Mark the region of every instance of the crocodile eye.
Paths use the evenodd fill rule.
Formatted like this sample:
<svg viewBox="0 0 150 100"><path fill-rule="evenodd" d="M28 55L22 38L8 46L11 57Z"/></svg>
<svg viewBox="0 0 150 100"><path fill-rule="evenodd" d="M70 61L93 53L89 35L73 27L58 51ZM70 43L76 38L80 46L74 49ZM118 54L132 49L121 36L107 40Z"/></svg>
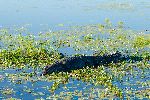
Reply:
<svg viewBox="0 0 150 100"><path fill-rule="evenodd" d="M46 75L47 72L45 70L41 75L42 77L42 75Z"/></svg>

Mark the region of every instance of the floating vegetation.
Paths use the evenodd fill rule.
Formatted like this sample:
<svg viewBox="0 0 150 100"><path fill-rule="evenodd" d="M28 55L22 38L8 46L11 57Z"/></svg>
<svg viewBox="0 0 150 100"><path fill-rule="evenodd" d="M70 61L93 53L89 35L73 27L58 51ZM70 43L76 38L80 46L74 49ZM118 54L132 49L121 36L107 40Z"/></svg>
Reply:
<svg viewBox="0 0 150 100"><path fill-rule="evenodd" d="M9 95L13 94L14 90L13 92L13 89L7 88L5 89L4 89L0 92L5 95Z"/></svg>
<svg viewBox="0 0 150 100"><path fill-rule="evenodd" d="M116 2L110 2L104 3L106 2L99 4L98 4L97 8L100 9L109 9L122 10L133 10L134 9L134 5L128 2L118 2L120 3Z"/></svg>
<svg viewBox="0 0 150 100"><path fill-rule="evenodd" d="M145 33L131 30L124 28L123 22L119 22L118 25L114 26L109 19L106 19L104 24L97 24L82 26L74 26L67 29L69 30L52 31L36 34L29 33L29 34L17 32L19 33L11 34L10 30L4 29L0 29L0 92L0 97L4 97L4 99L10 99L5 95L10 95L15 98L26 98L23 96L28 94L28 96L33 99L71 99L75 98L80 99L101 99L110 98L118 99L116 98L124 99L132 97L139 98L144 98L149 99L149 90L150 82L149 84L150 52L150 34ZM86 65L79 69L74 69L69 71L63 72L61 71L56 73L52 72L50 75L40 76L45 65L54 65L58 60L58 62L69 57L88 57L86 56L95 57L102 56L111 55L115 54L118 50L126 59L119 62L111 62L104 64L100 64L94 67L90 63ZM68 53L63 53L63 47L67 52L66 48L71 48L72 51L68 51ZM7 86L1 85L1 83L7 83L12 84ZM69 52L74 52L73 55L69 55ZM63 27L65 26L60 24L59 26ZM14 68L11 70L7 69L9 68ZM73 64L75 68L75 64L71 63ZM105 59L103 61L104 63Z"/></svg>
<svg viewBox="0 0 150 100"><path fill-rule="evenodd" d="M32 35L24 36L22 34L14 35L7 33L7 31L1 31L1 49L2 47L0 54L0 60L1 66L8 67L24 67L26 65L34 67L35 65L35 67L39 65L45 65L50 64L56 59L62 58L61 57L61 55L54 50L51 46L49 40L41 40L34 38L36 37ZM8 41L5 41L6 40Z"/></svg>

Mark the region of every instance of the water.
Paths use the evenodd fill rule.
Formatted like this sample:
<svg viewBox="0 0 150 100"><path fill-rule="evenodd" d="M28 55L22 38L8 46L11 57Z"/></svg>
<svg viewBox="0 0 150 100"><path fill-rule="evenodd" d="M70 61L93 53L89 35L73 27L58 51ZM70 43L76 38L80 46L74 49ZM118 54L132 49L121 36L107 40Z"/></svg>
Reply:
<svg viewBox="0 0 150 100"><path fill-rule="evenodd" d="M31 80L25 81L23 79L25 78L23 78L19 80L23 81L22 84L18 84L17 82L19 79L15 80L16 79L12 76L7 76L3 73L16 74L22 73L15 70L11 69L7 70L1 70L0 75L4 76L3 77L3 78L0 82L0 91L3 91L7 89L12 90L13 90L13 93L9 95L1 94L0 93L0 98L5 99L10 97L17 98L25 100L26 99L36 99L41 98L45 99L50 98L57 98L57 96L54 96L58 94L61 96L67 97L68 94L66 93L71 93L74 95L72 95L75 100L76 97L76 99L80 97L74 94L73 94L76 90L77 93L81 92L85 94L85 95L83 96L88 97L88 93L92 90L89 89L94 88L99 88L91 84L77 80L70 79L70 80L67 84L63 84L53 93L52 94L49 90L53 83L53 80L52 82L48 82L43 80L44 81L37 81L37 79L33 78L31 78L36 80L36 82L30 81ZM63 88L66 87L68 88ZM64 92L63 94L61 93Z"/></svg>
<svg viewBox="0 0 150 100"><path fill-rule="evenodd" d="M23 28L27 28L31 32L35 32L56 30L63 29L62 26L84 25L88 24L103 23L105 18L109 18L114 25L119 21L123 21L125 24L125 26L135 30L150 30L150 0L127 0L121 1L123 0L37 0L0 0L0 29L5 27L10 28L18 27ZM53 82L48 82L44 80L38 82L38 77L34 77L37 79L35 83L34 80L27 80L27 81L20 79L16 79L11 76L10 80L6 73L16 75L21 72L16 71L13 69L9 69L7 70L0 70L0 99L4 99L12 97L14 98L31 99L41 98L46 99L55 98L58 93L65 97L68 97L67 94L72 93L74 99L80 98L80 92L81 90L83 95L84 93L85 99L88 99L89 92L90 93L96 94L95 98L98 98L98 93L101 89L100 87L96 87L89 83L84 82L77 80L71 80L66 84L61 86L60 88L56 90L54 94L49 91L49 89ZM122 89L129 88L129 90L134 91L134 89L139 89L136 87L141 87L141 85L131 86L133 84L138 81L139 78L141 78L141 73L135 77L137 78L133 78L132 79L132 75L126 76L123 80L126 84L122 85L119 81L114 82L118 87ZM2 91L7 89L15 91L11 95L6 95L2 94ZM145 76L145 78L140 80L141 82L145 82L145 80L150 80L149 71L148 69ZM130 84L127 85L126 78L131 77L129 81ZM78 95L73 94L75 90L79 90L77 92ZM21 81L22 83L18 85L17 81ZM94 92L91 90L89 90L93 88ZM150 88L149 86L144 88ZM66 93L62 93L63 90ZM67 87L68 89L63 88ZM47 88L48 85L48 90Z"/></svg>
<svg viewBox="0 0 150 100"><path fill-rule="evenodd" d="M77 99L81 98L88 99L90 98L90 96L95 99L96 99L100 98L99 94L107 89L102 86L96 86L90 83L84 82L80 80L73 79L69 79L69 81L65 84L60 84L58 88L53 92L50 91L50 87L52 86L53 82L53 80L46 81L45 77L42 77L36 76L30 77L27 81L26 78L28 76L25 76L33 70L31 69L24 69L17 71L19 70L12 69L2 70L1 68L0 73L1 76L0 81L0 98L2 99L6 99L11 97L20 99L24 100L29 99L50 99L59 98L63 99L68 98ZM123 90L123 99L125 99L127 98L127 94L131 98L135 100L139 98L138 95L135 95L136 91L141 90L143 90L147 88L150 88L148 84L146 85L142 85L147 83L150 79L149 69L144 71L146 72L142 73L143 70L137 69L139 68L134 68L133 72L126 72L126 76L123 77L121 82L121 80L114 79L113 84L117 86L121 89ZM5 94L1 91L5 91L8 90L12 90L14 91L10 94ZM131 91L134 93L128 94L127 93L129 92L127 91ZM137 84L137 82L140 82L144 84ZM144 98L147 100L147 98L146 97L142 97L143 100ZM16 76L19 75L21 76ZM24 72L24 76L23 74Z"/></svg>
<svg viewBox="0 0 150 100"><path fill-rule="evenodd" d="M103 23L105 18L109 18L114 24L118 22L118 21L122 21L126 24L124 25L131 27L132 29L145 30L149 30L150 22L150 1L148 0L123 0L125 1L119 0L67 0L38 0L38 2L35 0L28 0L30 1L22 0L0 0L0 27L4 27L17 26L22 26L27 27L31 31L35 32L53 30L59 27L58 23L59 24L64 24L65 26L76 25L80 25L98 23Z"/></svg>

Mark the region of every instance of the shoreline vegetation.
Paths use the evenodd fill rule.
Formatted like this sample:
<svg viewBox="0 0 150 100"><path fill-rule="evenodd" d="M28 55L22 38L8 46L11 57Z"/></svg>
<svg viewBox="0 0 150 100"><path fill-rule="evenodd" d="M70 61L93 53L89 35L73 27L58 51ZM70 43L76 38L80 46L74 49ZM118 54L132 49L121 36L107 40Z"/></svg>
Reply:
<svg viewBox="0 0 150 100"><path fill-rule="evenodd" d="M0 69L10 69L12 68L22 70L26 68L40 69L44 70L44 67L48 65L54 65L56 61L61 62L63 58L75 57L79 57L87 56L94 57L108 55L113 55L118 51L125 57L131 57L127 60L124 60L120 62L111 62L104 65L100 65L96 68L92 67L92 65L88 67L82 65L82 69L75 69L68 72L51 73L51 74L43 76L38 76L36 71L30 73L18 74L9 74L4 76L17 81L19 76L20 81L19 85L24 81L43 81L54 82L48 89L50 93L54 93L59 87L63 87L71 80L80 80L84 82L90 83L96 87L101 85L101 89L94 90L96 94L92 94L87 98L121 98L129 98L133 96L143 98L150 98L149 88L150 84L148 78L148 81L136 81L137 86L142 86L141 89L128 89L120 87L123 86L125 77L127 81L131 81L133 77L137 76L142 79L144 77L149 77L150 59L150 34L139 32L124 28L123 22L118 22L118 25L114 27L114 26L109 19L106 19L104 24L98 24L82 26L74 26L68 30L64 30L40 33L35 35L30 33L29 34L21 33L11 34L10 30L4 29L0 29ZM65 94L65 96L62 94L57 94L57 96L50 96L49 98L69 97L72 98L76 95L78 95L78 98L87 97L84 93L79 94L79 90L75 92L70 92L70 95ZM74 52L74 54L70 55L66 53L60 52L64 48L68 48L72 50L67 52ZM15 92L13 90L6 90L0 93L6 95L10 91L9 96ZM3 80L3 76L0 76L0 81ZM33 80L36 76L38 80ZM119 83L122 86L118 86Z"/></svg>

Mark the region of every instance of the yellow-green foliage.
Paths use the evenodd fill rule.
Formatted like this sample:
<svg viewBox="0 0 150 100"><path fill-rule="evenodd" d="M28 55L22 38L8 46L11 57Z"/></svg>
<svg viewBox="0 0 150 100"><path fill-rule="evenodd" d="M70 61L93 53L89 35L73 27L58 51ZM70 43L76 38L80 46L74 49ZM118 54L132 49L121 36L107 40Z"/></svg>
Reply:
<svg viewBox="0 0 150 100"><path fill-rule="evenodd" d="M35 66L33 67L42 65L43 66L49 64L51 64L55 60L60 58L60 54L55 51L51 46L49 41L40 39L39 40L34 37L35 36L30 35L24 36L22 34L16 35L12 35L7 33L0 36L4 38L1 38L1 43L4 44L0 52L0 62L1 66L5 66L10 67L14 66L15 67L22 67L26 65Z"/></svg>
<svg viewBox="0 0 150 100"><path fill-rule="evenodd" d="M148 37L141 36L137 36L134 40L133 44L135 48L143 48L147 46L150 47L150 35L145 35Z"/></svg>
<svg viewBox="0 0 150 100"><path fill-rule="evenodd" d="M0 66L11 67L23 67L27 65L33 67L45 66L46 65L51 64L56 60L61 59L61 55L58 53L58 49L64 48L68 47L73 49L78 52L82 51L83 52L94 51L96 56L103 55L106 53L112 53L118 50L123 54L127 54L129 56L133 57L137 57L147 58L137 62L128 62L124 61L119 63L111 63L106 66L102 65L96 68L92 68L92 66L87 67L82 69L72 70L71 72L67 72L53 73L49 75L43 76L42 75L40 80L53 81L53 85L47 88L51 92L53 92L63 84L66 84L70 79L74 79L81 80L88 83L92 83L92 85L98 85L103 86L103 89L98 90L100 98L111 97L118 97L122 98L124 94L121 92L125 91L118 88L112 82L117 79L121 84L125 84L123 81L123 77L130 73L132 74L134 66L143 69L149 68L149 62L148 62L150 55L150 34L139 34L139 32L131 31L133 30L128 30L123 28L123 22L119 22L117 27L113 27L113 26L109 19L106 19L104 25L97 24L95 25L79 26L75 26L68 30L64 30L52 32L41 33L37 35L29 34L12 34L7 30L4 29L0 30ZM12 81L18 80L18 77L24 80L32 80L32 82L39 81L39 76L37 81L33 76L37 73L33 72L31 73L23 73L18 76L17 74L11 75L5 75L9 77L12 77ZM10 94L14 92L7 90L1 93L5 94ZM25 92L32 93L31 89L26 89ZM80 56L85 54L78 53L74 56ZM21 84L25 81L17 81L17 84ZM59 25L62 27L64 25ZM82 96L84 94L79 94ZM127 79L130 80L130 77Z"/></svg>
<svg viewBox="0 0 150 100"><path fill-rule="evenodd" d="M60 54L57 51L63 47L68 47L72 48L76 51L80 51L84 52L93 51L99 52L99 54L111 53L113 51L130 52L131 55L139 53L139 51L141 55L143 53L146 58L150 48L150 35L148 34L140 34L137 32L130 30L124 29L123 26L123 22L119 22L117 27L113 27L113 26L109 19L106 19L104 25L98 24L83 26L75 26L73 27L68 30L63 30L52 32L47 32L34 35L35 34L23 34L19 33L13 34L6 29L1 29L0 32L0 64L3 66L20 66L29 65L34 66L52 64L55 60L60 58Z"/></svg>

